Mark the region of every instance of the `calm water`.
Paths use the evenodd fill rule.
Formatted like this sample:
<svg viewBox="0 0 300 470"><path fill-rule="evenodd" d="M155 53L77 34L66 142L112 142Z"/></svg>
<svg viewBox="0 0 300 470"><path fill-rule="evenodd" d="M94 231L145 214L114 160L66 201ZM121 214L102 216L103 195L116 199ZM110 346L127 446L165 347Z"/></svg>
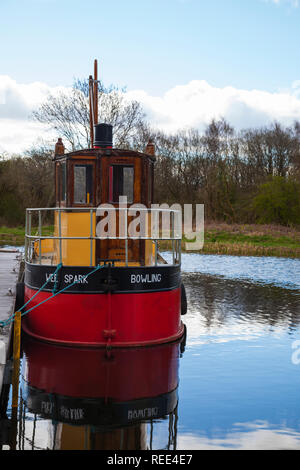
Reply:
<svg viewBox="0 0 300 470"><path fill-rule="evenodd" d="M300 260L272 258L239 257L185 254L183 258L183 277L188 299L188 312L183 318L187 328L186 346L172 345L161 348L150 348L145 352L116 352L110 359L100 352L61 350L48 346L25 341L21 378L21 394L16 443L17 448L57 448L136 449L141 448L164 449L300 449Z"/></svg>

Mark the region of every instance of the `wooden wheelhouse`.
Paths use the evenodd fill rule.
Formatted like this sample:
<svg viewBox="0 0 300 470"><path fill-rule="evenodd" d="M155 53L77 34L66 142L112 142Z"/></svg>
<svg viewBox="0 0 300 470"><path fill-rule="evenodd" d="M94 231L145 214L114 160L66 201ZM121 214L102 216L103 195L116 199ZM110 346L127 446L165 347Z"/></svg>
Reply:
<svg viewBox="0 0 300 470"><path fill-rule="evenodd" d="M118 209L121 201L126 201L125 207L140 204L149 209L153 201L153 185L155 157L154 152L154 146L150 141L144 153L109 148L106 146L69 153L65 153L61 138L56 145L55 156L55 182L56 206L62 209L61 214L61 231L63 236L88 236L91 229L89 208L103 207L103 213L105 204ZM142 266L151 264L154 250L153 243L146 240L137 240L104 239L93 241L92 266L106 260L122 265L126 258L127 263ZM81 240L69 240L65 250L65 264L72 265L90 265L90 245L87 240L84 245ZM121 213L116 211L116 236L120 237L120 223ZM93 212L93 234L102 217ZM95 126L101 133L105 132L108 126L104 124ZM71 208L80 209L75 213L70 211ZM55 226L59 225L56 217ZM129 216L127 223L131 221Z"/></svg>

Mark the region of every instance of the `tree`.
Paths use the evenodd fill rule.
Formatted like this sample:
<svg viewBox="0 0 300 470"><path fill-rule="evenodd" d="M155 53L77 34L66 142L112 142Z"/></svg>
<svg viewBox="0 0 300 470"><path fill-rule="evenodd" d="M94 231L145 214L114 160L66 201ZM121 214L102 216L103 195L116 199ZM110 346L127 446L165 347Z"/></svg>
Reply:
<svg viewBox="0 0 300 470"><path fill-rule="evenodd" d="M67 148L72 151L90 147L90 123L89 100L89 84L88 80L75 79L72 89L63 91L57 94L49 94L48 98L37 110L33 112L33 118L43 124L47 124L63 138ZM113 124L114 134L114 146L124 148L130 146L131 141L144 119L144 114L141 105L136 101L128 101L123 91L114 86L106 88L100 81L98 85L100 116L102 122Z"/></svg>
<svg viewBox="0 0 300 470"><path fill-rule="evenodd" d="M253 201L253 205L259 221L261 223L277 223L283 225L300 224L300 184L296 181L279 176L275 176L269 181L261 185L258 192Z"/></svg>
<svg viewBox="0 0 300 470"><path fill-rule="evenodd" d="M54 203L54 186L53 151L46 148L39 147L30 149L24 156L17 155L5 160L0 161L0 223L11 225L23 224L25 220L25 209L32 207L51 207Z"/></svg>
<svg viewBox="0 0 300 470"><path fill-rule="evenodd" d="M261 182L270 176L285 176L289 174L292 165L299 160L299 136L297 136L297 123L295 123L294 128L285 128L276 121L271 126L257 129L249 129L244 131L241 136L243 148L244 157L247 162L248 170L248 181L253 184L261 179Z"/></svg>
<svg viewBox="0 0 300 470"><path fill-rule="evenodd" d="M295 121L292 130L293 136L296 142L296 146L295 144L296 149L294 155L292 159L292 163L293 167L298 173L298 178L300 175L300 121Z"/></svg>

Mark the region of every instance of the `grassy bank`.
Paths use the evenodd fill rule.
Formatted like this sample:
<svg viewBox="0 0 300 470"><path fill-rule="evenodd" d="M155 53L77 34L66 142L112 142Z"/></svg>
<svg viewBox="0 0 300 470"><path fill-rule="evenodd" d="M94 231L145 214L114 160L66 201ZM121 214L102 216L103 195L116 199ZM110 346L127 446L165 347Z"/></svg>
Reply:
<svg viewBox="0 0 300 470"><path fill-rule="evenodd" d="M248 225L217 223L210 222L205 224L204 246L202 252L208 254L222 254L252 256L269 256L292 257L300 258L300 229L286 227L274 225Z"/></svg>
<svg viewBox="0 0 300 470"><path fill-rule="evenodd" d="M198 253L209 254L238 255L241 256L270 256L300 258L300 229L274 225L260 225L250 224L248 225L205 222L204 244L203 249L199 250ZM167 242L160 242L160 250L166 250L172 246ZM182 251L185 252L185 242L182 245Z"/></svg>
<svg viewBox="0 0 300 470"><path fill-rule="evenodd" d="M0 230L0 246L6 245L19 246L25 245L24 244L24 240L25 232L24 227L19 227L9 228L1 225Z"/></svg>
<svg viewBox="0 0 300 470"><path fill-rule="evenodd" d="M25 237L25 227L15 227L11 228L11 227L0 226L0 246L8 245L15 246L23 246ZM43 227L43 235L45 236L53 234L53 229L52 225L47 227ZM32 230L32 234L38 233L38 228L33 226Z"/></svg>
<svg viewBox="0 0 300 470"><path fill-rule="evenodd" d="M286 227L273 225L248 225L230 224L209 222L205 224L204 248L199 252L206 254L222 254L252 256L269 256L292 257L300 258L300 229ZM0 229L0 246L7 245L20 246L24 245L24 227L9 228L1 226ZM43 227L43 235L47 235L52 233L53 227ZM161 241L160 246L161 249L169 249L169 244ZM37 228L32 228L32 234L37 233ZM183 242L183 251L185 245Z"/></svg>

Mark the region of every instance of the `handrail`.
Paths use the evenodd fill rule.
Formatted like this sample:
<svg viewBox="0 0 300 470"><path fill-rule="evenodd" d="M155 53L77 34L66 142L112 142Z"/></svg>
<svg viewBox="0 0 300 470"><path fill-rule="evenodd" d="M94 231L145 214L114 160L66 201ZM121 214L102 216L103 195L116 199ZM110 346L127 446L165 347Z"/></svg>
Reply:
<svg viewBox="0 0 300 470"><path fill-rule="evenodd" d="M179 214L181 219L181 211L177 209L156 207L155 208L137 207L111 207L101 206L99 207L64 207L42 208L26 208L26 215L25 244L25 260L32 258L31 248L30 246L33 240L37 241L39 246L39 264L42 264L42 240L57 240L59 244L58 248L59 262L62 263L63 256L63 241L74 240L83 240L90 241L90 266L93 266L93 259L94 243L98 240L125 240L125 265L128 266L128 240L139 240L152 241L154 244L154 251L155 267L158 263L158 242L165 240L172 241L172 264L180 264L181 260L181 226L176 233L175 226L175 219ZM168 236L159 226L155 228L155 232L148 235L140 235L136 236L128 234L128 221L125 217L125 227L124 234L120 235L111 235L106 233L102 236L99 236L94 225L94 214L97 217L97 211L103 212L98 215L100 217L104 216L105 212L112 211L127 211L127 217L133 217L138 213L143 211L152 216L152 214L158 215L160 213L170 214ZM68 212L79 213L83 211L89 212L90 216L90 226L89 235L83 236L62 236L62 229L61 212ZM42 212L46 211L58 212L58 220L57 224L58 234L52 235L42 235ZM32 214L38 214L38 235L32 235ZM155 219L155 222L159 224L159 220ZM154 228L151 223L150 230ZM149 223L146 230L149 231ZM134 211L134 215L129 212Z"/></svg>
<svg viewBox="0 0 300 470"><path fill-rule="evenodd" d="M96 210L114 210L118 211L119 210L123 210L127 211L131 209L133 209L139 211L148 211L146 212L152 211L163 212L161 211L168 212L174 212L181 213L181 211L177 209L169 209L157 207L158 208L136 207L104 207L98 206L100 207L82 207L79 206L75 207L62 207L40 208L26 208L26 211L62 211L80 211L87 210L85 211Z"/></svg>
<svg viewBox="0 0 300 470"><path fill-rule="evenodd" d="M178 236L179 237L144 237L140 236L134 237L135 236L121 237L113 236L99 237L93 236L79 237L75 237L53 236L48 236L30 235L26 234L27 238L34 239L36 240L40 238L42 239L65 240L154 240L162 240L160 241L167 240L171 241L174 240L178 240L182 239Z"/></svg>

